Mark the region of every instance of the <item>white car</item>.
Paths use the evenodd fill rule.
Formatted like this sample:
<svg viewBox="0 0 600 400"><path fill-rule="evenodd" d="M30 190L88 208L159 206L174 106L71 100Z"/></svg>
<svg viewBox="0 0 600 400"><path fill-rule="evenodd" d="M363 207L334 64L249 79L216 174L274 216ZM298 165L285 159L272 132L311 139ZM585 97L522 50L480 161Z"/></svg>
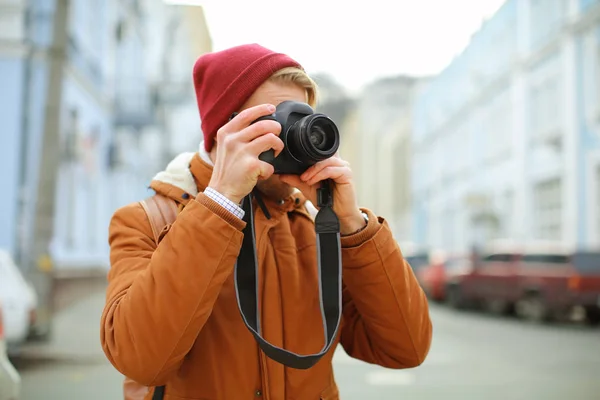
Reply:
<svg viewBox="0 0 600 400"><path fill-rule="evenodd" d="M4 323L4 335L9 352L17 348L27 340L34 319L38 299L35 291L30 283L26 280L8 252L0 249L0 303L3 307Z"/></svg>
<svg viewBox="0 0 600 400"><path fill-rule="evenodd" d="M2 305L0 302L0 400L17 400L19 397L21 382L20 376L8 358L6 350L6 344L4 338L4 332L2 310Z"/></svg>

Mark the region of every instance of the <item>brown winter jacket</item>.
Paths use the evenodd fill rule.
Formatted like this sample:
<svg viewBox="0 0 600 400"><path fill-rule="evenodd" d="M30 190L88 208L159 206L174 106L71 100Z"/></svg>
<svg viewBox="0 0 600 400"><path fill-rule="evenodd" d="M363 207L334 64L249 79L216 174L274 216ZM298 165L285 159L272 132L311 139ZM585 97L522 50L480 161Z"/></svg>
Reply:
<svg viewBox="0 0 600 400"><path fill-rule="evenodd" d="M166 385L164 399L231 400L257 399L274 400L331 400L339 398L332 368L332 358L337 342L317 364L308 370L297 370L283 366L265 356L244 324L237 306L232 273L242 241L244 223L201 193L209 181L213 169L196 155L182 155L152 182L151 186L156 192L170 197L185 207L174 223L163 230L158 247L154 245L151 224L138 202L119 209L112 218L109 235L111 267L105 307L101 323L101 338L105 355L121 373L147 386ZM411 368L422 363L429 350L432 333L426 298L384 220L365 210L370 218L367 227L355 235L342 237L343 287L343 316L337 340L351 357L390 368ZM296 194L281 204L265 200L272 217L269 221L257 206L255 223L259 268L263 337L274 345L302 354L316 353L323 347L323 331L319 306L318 277L316 267L316 241L313 222L300 194Z"/></svg>

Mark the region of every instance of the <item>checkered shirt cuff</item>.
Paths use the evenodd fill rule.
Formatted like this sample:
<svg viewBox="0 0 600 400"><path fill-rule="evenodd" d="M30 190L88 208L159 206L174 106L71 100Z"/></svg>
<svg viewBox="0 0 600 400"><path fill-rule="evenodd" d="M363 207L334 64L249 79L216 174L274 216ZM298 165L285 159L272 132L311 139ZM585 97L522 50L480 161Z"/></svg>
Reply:
<svg viewBox="0 0 600 400"><path fill-rule="evenodd" d="M243 219L245 213L243 209L237 204L221 194L217 191L209 187L204 190L204 194L213 200L218 203L227 210L240 219Z"/></svg>

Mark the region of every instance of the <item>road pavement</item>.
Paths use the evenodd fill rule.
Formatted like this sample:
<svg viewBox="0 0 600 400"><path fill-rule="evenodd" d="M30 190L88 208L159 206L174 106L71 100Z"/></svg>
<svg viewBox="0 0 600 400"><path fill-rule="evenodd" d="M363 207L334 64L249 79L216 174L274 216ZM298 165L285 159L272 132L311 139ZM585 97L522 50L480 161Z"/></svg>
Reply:
<svg viewBox="0 0 600 400"><path fill-rule="evenodd" d="M335 371L342 400L376 399L381 400L413 399L424 400L595 400L600 399L600 330L576 325L537 326L513 319L493 316L472 312L459 312L432 303L431 310L434 327L434 340L429 356L423 365L415 369L396 371L373 366L350 358L340 349L335 356ZM121 377L104 358L99 345L99 317L103 303L103 293L97 293L62 312L57 318L55 339L51 344L27 348L18 364L23 380L23 400L83 399L88 400L121 399Z"/></svg>

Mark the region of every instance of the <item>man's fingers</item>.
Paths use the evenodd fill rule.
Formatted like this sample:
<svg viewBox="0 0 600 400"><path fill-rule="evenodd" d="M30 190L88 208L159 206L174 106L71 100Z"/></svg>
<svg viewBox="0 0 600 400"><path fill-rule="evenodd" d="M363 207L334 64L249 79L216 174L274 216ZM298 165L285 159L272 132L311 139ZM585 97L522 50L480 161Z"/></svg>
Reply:
<svg viewBox="0 0 600 400"><path fill-rule="evenodd" d="M247 145L249 150L254 156L258 157L262 153L271 149L273 149L277 156L284 148L284 144L282 140L276 135L272 133L267 133L260 136L253 140Z"/></svg>
<svg viewBox="0 0 600 400"><path fill-rule="evenodd" d="M240 131L237 135L239 139L243 142L250 142L255 139L259 137L268 133L272 133L276 135L279 135L281 131L281 126L278 122L270 120L262 120L264 121L259 121L247 127Z"/></svg>
<svg viewBox="0 0 600 400"><path fill-rule="evenodd" d="M238 132L247 127L258 118L272 114L275 110L275 106L271 104L264 104L252 107L251 107L242 111L230 121L221 128L228 132Z"/></svg>
<svg viewBox="0 0 600 400"><path fill-rule="evenodd" d="M307 169L301 176L304 181L308 181L312 178L323 169L327 167L332 166L349 167L350 164L348 162L336 157L331 157L327 159L319 162Z"/></svg>
<svg viewBox="0 0 600 400"><path fill-rule="evenodd" d="M352 174L350 168L345 166L327 166L321 170L306 182L309 185L313 185L317 183L326 179L331 179L337 183L346 183L350 181Z"/></svg>

